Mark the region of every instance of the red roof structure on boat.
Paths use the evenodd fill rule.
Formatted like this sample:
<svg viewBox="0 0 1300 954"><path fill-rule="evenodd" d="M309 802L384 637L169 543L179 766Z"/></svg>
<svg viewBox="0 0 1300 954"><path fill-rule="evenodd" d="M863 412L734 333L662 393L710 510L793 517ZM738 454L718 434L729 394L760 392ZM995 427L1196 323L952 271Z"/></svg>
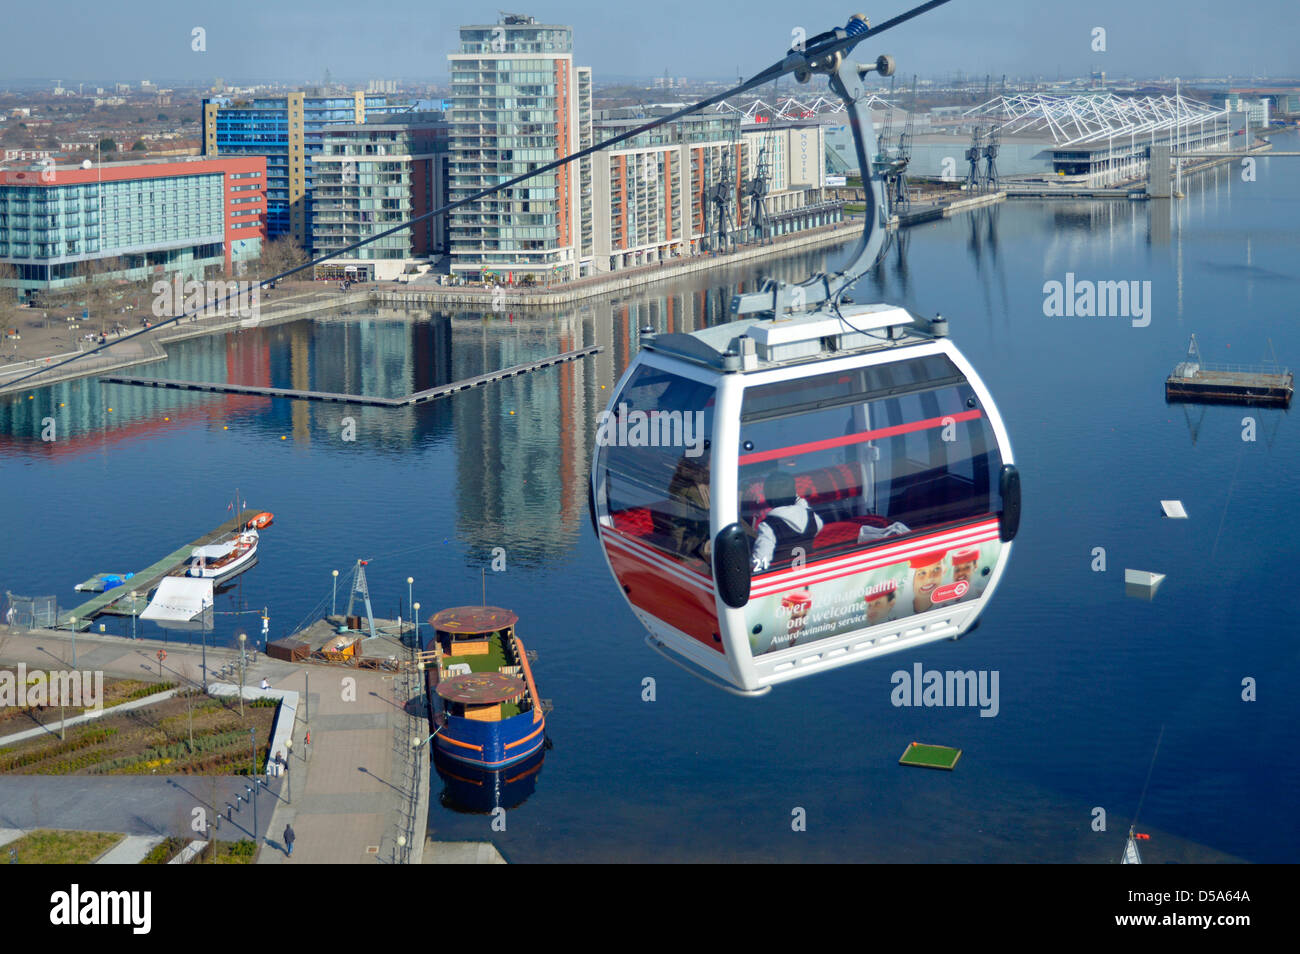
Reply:
<svg viewBox="0 0 1300 954"><path fill-rule="evenodd" d="M514 626L519 617L513 611L499 607L485 606L466 606L446 609L431 617L430 623L436 630L459 635L469 635L493 633Z"/></svg>

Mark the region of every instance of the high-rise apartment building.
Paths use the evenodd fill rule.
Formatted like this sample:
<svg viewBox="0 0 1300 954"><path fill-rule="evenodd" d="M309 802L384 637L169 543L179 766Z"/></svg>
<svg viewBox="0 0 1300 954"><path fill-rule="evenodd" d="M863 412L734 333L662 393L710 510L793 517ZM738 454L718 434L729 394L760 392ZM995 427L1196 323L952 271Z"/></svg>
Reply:
<svg viewBox="0 0 1300 954"><path fill-rule="evenodd" d="M540 24L531 16L504 15L498 24L462 26L459 52L448 55L451 82L449 198L457 200L577 151L590 136L590 71L572 63L572 27ZM590 270L589 251L584 257L584 236L590 235L590 201L583 202L583 163L575 162L454 210L450 222L450 272L471 280L492 279L545 282L583 276Z"/></svg>
<svg viewBox="0 0 1300 954"><path fill-rule="evenodd" d="M349 245L378 234L446 203L446 173L447 125L441 113L405 113L376 122L331 126L324 135L321 151L313 157L312 257L331 255ZM446 216L441 216L416 223L316 267L316 276L326 278L352 277L362 281L391 280L402 274L408 265L427 261L436 253L446 251Z"/></svg>
<svg viewBox="0 0 1300 954"><path fill-rule="evenodd" d="M224 96L203 99L203 156L265 155L267 168L268 234L271 239L289 234L297 244L308 247L311 240L312 157L320 152L324 131L332 125L364 123L369 115L407 109L408 103L391 103L387 97L362 93L324 94L297 92L283 96L236 100Z"/></svg>

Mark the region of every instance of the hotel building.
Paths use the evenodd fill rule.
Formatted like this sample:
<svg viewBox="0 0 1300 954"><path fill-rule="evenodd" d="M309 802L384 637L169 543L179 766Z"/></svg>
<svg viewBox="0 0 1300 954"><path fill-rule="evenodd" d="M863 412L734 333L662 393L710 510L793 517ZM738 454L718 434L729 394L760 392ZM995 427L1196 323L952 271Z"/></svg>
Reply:
<svg viewBox="0 0 1300 954"><path fill-rule="evenodd" d="M71 167L48 164L0 172L0 262L14 266L17 276L0 282L16 289L24 301L37 291L55 291L85 282L90 277L136 280L175 275L199 279L213 273L231 273L244 261L259 258L266 233L266 162L261 156L210 159L152 160Z"/></svg>

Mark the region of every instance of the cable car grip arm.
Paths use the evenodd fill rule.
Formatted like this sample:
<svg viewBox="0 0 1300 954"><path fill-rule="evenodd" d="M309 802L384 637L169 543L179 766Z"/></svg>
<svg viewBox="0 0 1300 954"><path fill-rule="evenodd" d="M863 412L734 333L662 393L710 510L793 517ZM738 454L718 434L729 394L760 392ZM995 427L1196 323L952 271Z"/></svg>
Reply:
<svg viewBox="0 0 1300 954"><path fill-rule="evenodd" d="M863 180L866 205L863 232L844 267L832 273L821 272L798 284L776 281L766 284L761 291L733 296L731 306L733 317L771 311L774 317L814 310L825 301L833 301L874 265L882 250L886 235L883 186L872 161L878 149L862 77L871 72L890 75L895 71L893 58L883 54L867 65L851 55L852 51L837 49L832 53L820 55L811 47L805 52L791 51L784 66L799 56L811 71L828 73L829 88L844 102L854 137L855 150ZM835 30L839 36L832 46L846 35L843 30ZM800 76L800 67L793 66L791 71Z"/></svg>

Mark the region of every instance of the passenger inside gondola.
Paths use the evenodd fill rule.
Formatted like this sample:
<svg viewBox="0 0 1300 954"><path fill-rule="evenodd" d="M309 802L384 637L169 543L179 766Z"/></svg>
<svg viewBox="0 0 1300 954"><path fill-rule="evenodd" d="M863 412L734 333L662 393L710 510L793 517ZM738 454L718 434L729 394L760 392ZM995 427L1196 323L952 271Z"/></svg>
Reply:
<svg viewBox="0 0 1300 954"><path fill-rule="evenodd" d="M794 476L775 470L765 478L763 485L764 497L771 508L758 526L753 548L753 572L767 571L771 566L785 566L791 563L796 555L806 555L811 549L815 538L824 526L822 519L814 512L806 499L798 495Z"/></svg>
<svg viewBox="0 0 1300 954"><path fill-rule="evenodd" d="M630 381L598 433L603 489L613 529L698 573L711 574L710 493L710 436L712 431L713 387L647 366Z"/></svg>
<svg viewBox="0 0 1300 954"><path fill-rule="evenodd" d="M775 461L794 482L794 494L823 521L807 548L809 559L822 559L985 517L998 511L997 473L1000 467L995 438L974 394L948 359L932 356L917 361L763 385L746 392L738 464L740 520L758 533L776 504L766 489L766 475ZM788 563L772 558L754 560L754 572L781 568Z"/></svg>

